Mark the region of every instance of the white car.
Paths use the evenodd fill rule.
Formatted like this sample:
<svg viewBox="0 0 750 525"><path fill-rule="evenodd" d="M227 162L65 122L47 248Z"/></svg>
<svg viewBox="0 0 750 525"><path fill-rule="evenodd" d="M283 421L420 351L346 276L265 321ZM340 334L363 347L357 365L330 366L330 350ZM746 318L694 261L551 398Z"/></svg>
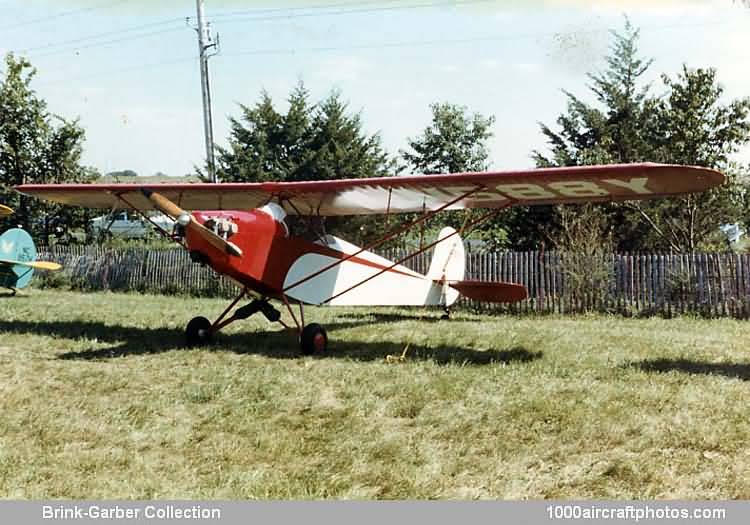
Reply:
<svg viewBox="0 0 750 525"><path fill-rule="evenodd" d="M114 216L110 215L97 217L91 220L91 225L93 233L98 236L108 230L113 237L130 238L142 238L155 231L155 227L136 213L124 211L118 211ZM174 225L174 220L163 214L157 213L149 216L150 220L168 232L172 232Z"/></svg>

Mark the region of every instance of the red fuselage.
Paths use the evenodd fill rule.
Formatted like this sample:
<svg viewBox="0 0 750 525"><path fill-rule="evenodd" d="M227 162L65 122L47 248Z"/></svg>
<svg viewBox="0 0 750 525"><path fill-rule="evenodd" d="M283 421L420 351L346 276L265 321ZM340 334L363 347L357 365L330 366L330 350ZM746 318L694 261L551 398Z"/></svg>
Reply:
<svg viewBox="0 0 750 525"><path fill-rule="evenodd" d="M243 250L241 257L230 255L213 246L188 228L185 239L189 252L199 252L213 269L230 277L241 284L262 295L280 299L284 286L284 280L290 267L298 258L307 253L318 253L338 259L345 257L343 253L299 237L288 236L286 227L268 214L256 209L249 211L196 211L191 214L202 224L211 218L221 218L229 220L237 225L239 231L227 239Z"/></svg>

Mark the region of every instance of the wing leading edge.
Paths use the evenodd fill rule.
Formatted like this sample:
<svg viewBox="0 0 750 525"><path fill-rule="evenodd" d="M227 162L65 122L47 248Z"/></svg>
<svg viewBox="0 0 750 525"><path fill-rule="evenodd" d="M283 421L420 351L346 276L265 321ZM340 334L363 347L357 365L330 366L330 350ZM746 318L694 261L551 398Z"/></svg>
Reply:
<svg viewBox="0 0 750 525"><path fill-rule="evenodd" d="M509 201L517 205L528 205L644 199L705 191L722 183L725 177L719 172L707 168L646 163L636 164L548 168L520 171L469 173L300 182L195 184L92 184L24 185L15 188L21 193L64 204L93 208L135 208L141 210L153 209L154 205L141 190L155 191L187 210L253 209L271 201L280 203L289 214L330 216L416 212L436 210L452 202L447 209L492 208L507 206Z"/></svg>

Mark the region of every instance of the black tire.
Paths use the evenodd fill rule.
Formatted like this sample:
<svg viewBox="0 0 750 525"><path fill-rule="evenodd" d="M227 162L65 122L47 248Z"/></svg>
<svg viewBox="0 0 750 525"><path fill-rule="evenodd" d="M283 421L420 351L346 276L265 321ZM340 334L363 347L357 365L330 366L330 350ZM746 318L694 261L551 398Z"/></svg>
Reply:
<svg viewBox="0 0 750 525"><path fill-rule="evenodd" d="M301 351L303 355L322 354L326 352L328 340L326 331L322 326L316 323L311 323L304 327L301 335L300 342Z"/></svg>
<svg viewBox="0 0 750 525"><path fill-rule="evenodd" d="M212 324L207 318L200 316L191 319L187 325L185 330L186 342L188 346L198 346L207 344L211 342L213 338L213 335L211 331Z"/></svg>

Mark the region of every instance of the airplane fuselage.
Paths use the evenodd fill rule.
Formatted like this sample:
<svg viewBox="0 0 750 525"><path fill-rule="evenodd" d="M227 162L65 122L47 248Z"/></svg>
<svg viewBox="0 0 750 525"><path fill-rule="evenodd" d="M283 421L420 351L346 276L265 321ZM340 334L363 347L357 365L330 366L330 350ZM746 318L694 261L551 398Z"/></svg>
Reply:
<svg viewBox="0 0 750 525"><path fill-rule="evenodd" d="M188 249L194 258L208 264L219 273L224 274L251 290L265 297L281 299L285 296L293 300L309 304L370 305L410 305L443 304L446 299L434 276L426 276L330 235L314 241L289 234L286 224L262 208L248 211L229 210L217 211L195 211L191 214L200 223L222 235L241 250L242 256L231 255L211 244L191 229L187 229L185 239ZM377 274L379 278L360 283L371 278ZM463 261L461 269L459 278L463 276ZM459 254L463 260L463 249Z"/></svg>

